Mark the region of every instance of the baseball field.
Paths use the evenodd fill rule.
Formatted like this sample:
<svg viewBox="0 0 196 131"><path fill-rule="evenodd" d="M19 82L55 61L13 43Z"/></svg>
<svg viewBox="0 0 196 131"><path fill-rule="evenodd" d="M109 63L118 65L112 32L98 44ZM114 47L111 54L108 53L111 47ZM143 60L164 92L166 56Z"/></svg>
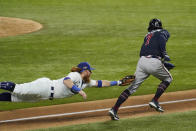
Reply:
<svg viewBox="0 0 196 131"><path fill-rule="evenodd" d="M196 1L190 0L182 1L184 0L147 0L79 0L0 0L0 81L12 81L16 83L20 83L29 82L42 77L47 77L55 80L65 76L70 71L71 67L75 66L80 62L87 61L97 70L93 70L92 79L98 80L102 79L111 80L118 80L126 75L134 73L139 55L140 48L147 30L149 20L153 18L158 18L162 20L163 26L170 32L171 36L167 44L167 51L175 67L171 72L174 80L163 96L162 102L177 100L178 95L171 94L173 97L167 99L167 93L173 93L180 91L179 100L183 100L183 95L186 100L196 98L196 93L188 94L195 91L196 85L196 62L194 61L196 54L196 28L195 24L196 18ZM110 121L109 117L99 120L105 122L90 124L85 124L77 120L85 118L88 120L89 116L81 115L79 117L73 116L72 124L66 124L66 120L71 119L71 117L60 117L55 121L45 117L43 121L50 121L50 123L62 123L52 125L53 127L60 126L66 126L64 127L39 130L139 130L196 130L196 114L195 101L181 103L171 104L171 106L179 108L184 107L180 112L165 105L165 110L172 111L161 114L156 113L152 115L146 116L144 112L155 112L146 107L142 108L138 108L122 111L122 118L119 122ZM21 118L34 117L27 111L36 112L38 108L44 108L46 113L50 107L69 106L72 108L73 104L81 104L81 107L86 106L92 106L85 103L111 100L108 105L99 107L101 109L110 108L114 103L116 99L126 87L121 87L116 86L105 88L94 88L84 89L88 96L85 101L78 95L69 98L50 100L46 100L34 103L20 102L22 103L0 102L0 120L6 120L3 113L13 119L20 118L14 116L18 111L22 114L25 109L28 113ZM140 87L133 97L141 99L147 95L154 94L160 81L153 77L149 77ZM20 130L20 126L10 124L17 122L12 122L7 125L0 123L0 130ZM130 103L128 102L126 106L146 104L151 100L151 97L140 103L131 103L132 99L130 96ZM39 124L42 119L31 129L40 128ZM139 112L140 116L135 118L130 117ZM58 113L67 113L66 107L63 112L55 112ZM33 121L26 121L26 126ZM101 115L97 114L94 119L98 118ZM39 113L35 115L44 115ZM79 113L79 110L74 111ZM92 122L97 122L93 119ZM184 108L190 108L190 110Z"/></svg>

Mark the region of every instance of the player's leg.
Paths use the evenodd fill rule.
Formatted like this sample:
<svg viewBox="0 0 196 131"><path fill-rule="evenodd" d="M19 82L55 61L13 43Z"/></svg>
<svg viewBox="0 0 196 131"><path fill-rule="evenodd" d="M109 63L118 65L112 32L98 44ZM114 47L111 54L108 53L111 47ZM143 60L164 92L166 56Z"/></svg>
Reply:
<svg viewBox="0 0 196 131"><path fill-rule="evenodd" d="M11 101L11 93L9 92L2 92L4 93L0 93L0 101Z"/></svg>
<svg viewBox="0 0 196 131"><path fill-rule="evenodd" d="M157 78L161 80L162 82L159 84L155 94L152 100L149 104L149 105L157 110L157 111L162 112L164 111L161 107L158 102L158 100L161 96L166 90L169 86L173 79L171 75L167 69L162 65L161 65L159 70L155 73L151 74L153 75Z"/></svg>
<svg viewBox="0 0 196 131"><path fill-rule="evenodd" d="M120 94L120 96L119 96L117 101L113 108L115 112L116 111L117 112L121 104L125 102L128 98L129 96L135 92L136 92L136 91L146 78L148 78L149 75L141 71L142 72L137 72L136 75L135 79L131 85Z"/></svg>
<svg viewBox="0 0 196 131"><path fill-rule="evenodd" d="M145 79L148 78L149 74L145 73L145 72L142 67L141 65L145 64L141 61L143 60L141 58L138 63L138 64L135 74L136 75L135 79L129 87L122 92L118 98L118 99L115 104L109 112L110 115L113 120L117 120L119 119L117 115L118 110L119 108L122 104L123 103L127 100L129 96L135 92L136 92L136 91Z"/></svg>
<svg viewBox="0 0 196 131"><path fill-rule="evenodd" d="M0 82L0 89L8 90L9 91L13 92L13 91L15 87L15 83L11 82Z"/></svg>
<svg viewBox="0 0 196 131"><path fill-rule="evenodd" d="M153 74L154 76L162 81L158 86L157 90L155 94L154 99L157 101L160 97L165 91L169 86L173 79L169 71L162 65L161 64L161 68L156 72L158 73Z"/></svg>
<svg viewBox="0 0 196 131"><path fill-rule="evenodd" d="M19 102L23 101L32 102L41 100L45 99L49 99L51 92L50 94L51 90L52 82L49 78L41 78L37 79L31 82L20 84L16 84L16 86L13 93L12 98L12 102Z"/></svg>
<svg viewBox="0 0 196 131"><path fill-rule="evenodd" d="M162 94L163 94L170 84L168 81L162 81L158 86L157 90L153 99L156 101L158 101L158 100Z"/></svg>

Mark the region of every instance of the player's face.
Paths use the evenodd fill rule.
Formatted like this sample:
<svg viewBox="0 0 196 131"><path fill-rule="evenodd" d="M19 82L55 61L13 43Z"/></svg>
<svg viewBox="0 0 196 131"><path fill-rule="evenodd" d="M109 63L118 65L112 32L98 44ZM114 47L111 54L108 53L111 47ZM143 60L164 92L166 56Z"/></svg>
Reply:
<svg viewBox="0 0 196 131"><path fill-rule="evenodd" d="M87 77L91 77L90 76L92 72L90 70L86 70L87 76Z"/></svg>
<svg viewBox="0 0 196 131"><path fill-rule="evenodd" d="M87 70L86 70L82 72L83 76L83 80L87 83L91 81L90 80L91 71Z"/></svg>

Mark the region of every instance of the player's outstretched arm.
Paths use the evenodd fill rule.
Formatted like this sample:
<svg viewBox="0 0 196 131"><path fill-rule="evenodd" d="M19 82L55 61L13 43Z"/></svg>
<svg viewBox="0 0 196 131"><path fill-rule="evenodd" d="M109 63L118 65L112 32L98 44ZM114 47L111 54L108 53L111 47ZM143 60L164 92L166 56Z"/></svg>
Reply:
<svg viewBox="0 0 196 131"><path fill-rule="evenodd" d="M135 80L135 76L133 75L129 75L127 76L126 76L120 80L116 81L101 80L97 80L96 83L96 85L94 86L98 87L102 87L117 86L125 86L129 85Z"/></svg>
<svg viewBox="0 0 196 131"><path fill-rule="evenodd" d="M101 80L97 80L96 83L96 85L94 86L99 87L106 87L113 86L117 85L117 87L120 83L120 81L115 81Z"/></svg>

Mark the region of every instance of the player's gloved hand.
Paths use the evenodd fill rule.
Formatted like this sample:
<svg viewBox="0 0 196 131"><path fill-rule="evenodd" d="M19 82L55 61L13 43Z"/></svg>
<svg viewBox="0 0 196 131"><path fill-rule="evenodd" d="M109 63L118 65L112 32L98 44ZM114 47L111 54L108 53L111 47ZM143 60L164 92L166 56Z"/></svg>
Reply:
<svg viewBox="0 0 196 131"><path fill-rule="evenodd" d="M167 55L164 56L164 61L171 61L169 56Z"/></svg>
<svg viewBox="0 0 196 131"><path fill-rule="evenodd" d="M81 90L80 92L79 90L79 93L83 98L84 99L88 98L87 97L86 93L85 92Z"/></svg>
<svg viewBox="0 0 196 131"><path fill-rule="evenodd" d="M135 80L135 76L133 75L129 75L127 76L126 76L120 80L118 81L118 85L121 86L125 86L129 85Z"/></svg>

